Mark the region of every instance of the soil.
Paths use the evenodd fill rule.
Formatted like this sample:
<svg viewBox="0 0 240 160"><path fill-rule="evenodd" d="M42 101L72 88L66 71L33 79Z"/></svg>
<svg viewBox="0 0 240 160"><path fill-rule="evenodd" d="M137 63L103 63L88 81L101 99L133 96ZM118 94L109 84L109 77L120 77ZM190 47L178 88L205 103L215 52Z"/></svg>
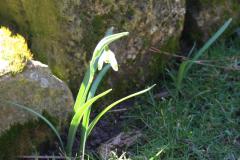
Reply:
<svg viewBox="0 0 240 160"><path fill-rule="evenodd" d="M91 152L95 152L100 145L120 133L124 127L127 121L128 127L130 130L129 126L134 126L134 130L140 130L141 126L142 126L140 122L138 122L133 118L131 118L127 117L129 113L130 108L133 107L136 99L132 98L125 101L117 105L103 116L97 123L90 134L86 142L86 151L87 153ZM61 156L63 155L59 149L60 145L60 144L57 140L53 143L47 142L49 144L44 144L44 147L40 147L43 149L37 151L39 151L39 155L43 156L47 155L52 156L54 152L55 157L56 156ZM79 129L74 140L74 142L72 151L72 155L76 155L78 151L79 147L81 130L80 126ZM67 144L67 138L69 127L64 130L66 131L61 133L61 138L65 147ZM90 122L94 119L96 115L93 113L91 113L90 118ZM111 117L113 118L108 118Z"/></svg>

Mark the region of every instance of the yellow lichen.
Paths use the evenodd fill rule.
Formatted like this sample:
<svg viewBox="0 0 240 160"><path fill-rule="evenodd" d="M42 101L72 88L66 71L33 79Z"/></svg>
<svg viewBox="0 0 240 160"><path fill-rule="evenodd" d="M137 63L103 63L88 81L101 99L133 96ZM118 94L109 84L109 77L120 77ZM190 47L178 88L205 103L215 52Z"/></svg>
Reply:
<svg viewBox="0 0 240 160"><path fill-rule="evenodd" d="M0 44L1 46L0 58L9 61L9 65L5 71L4 73L0 73L0 76L6 73L12 72L10 73L15 74L16 74L21 72L24 68L26 64L27 61L32 59L32 55L33 56L28 48L27 44L23 36L19 35L19 34L12 36L10 35L12 34L10 30L9 29L5 27L1 27L2 33L2 44Z"/></svg>

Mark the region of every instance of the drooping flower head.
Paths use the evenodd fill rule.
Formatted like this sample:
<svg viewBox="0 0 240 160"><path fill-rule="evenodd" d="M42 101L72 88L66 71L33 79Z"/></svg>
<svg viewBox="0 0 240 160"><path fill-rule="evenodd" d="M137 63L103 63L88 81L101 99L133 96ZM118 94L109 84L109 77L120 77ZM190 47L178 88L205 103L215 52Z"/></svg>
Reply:
<svg viewBox="0 0 240 160"><path fill-rule="evenodd" d="M115 57L115 54L110 50L109 50L108 46L105 46L104 51L100 57L98 61L98 70L101 70L103 65L103 62L107 63L111 63L110 64L115 71L118 71L118 66L117 61Z"/></svg>

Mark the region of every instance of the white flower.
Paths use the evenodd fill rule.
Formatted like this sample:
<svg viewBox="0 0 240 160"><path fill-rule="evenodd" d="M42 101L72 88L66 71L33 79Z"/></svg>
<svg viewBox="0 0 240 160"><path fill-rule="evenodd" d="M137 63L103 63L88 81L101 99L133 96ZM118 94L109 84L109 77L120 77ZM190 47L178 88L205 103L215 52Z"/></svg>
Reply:
<svg viewBox="0 0 240 160"><path fill-rule="evenodd" d="M117 61L115 57L115 54L110 50L109 50L107 46L104 48L104 51L102 55L100 57L98 61L98 70L101 70L103 65L104 60L105 62L106 63L110 63L112 67L115 71L118 71L118 66Z"/></svg>

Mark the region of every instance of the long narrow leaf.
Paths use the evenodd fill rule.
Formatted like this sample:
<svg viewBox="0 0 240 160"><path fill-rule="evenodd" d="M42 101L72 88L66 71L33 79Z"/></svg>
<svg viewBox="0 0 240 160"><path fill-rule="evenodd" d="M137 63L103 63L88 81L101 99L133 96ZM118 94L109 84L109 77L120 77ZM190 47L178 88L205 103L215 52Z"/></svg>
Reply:
<svg viewBox="0 0 240 160"><path fill-rule="evenodd" d="M79 125L82 117L87 108L90 107L91 104L99 98L105 95L111 91L113 89L110 89L97 96L86 102L76 113L72 119L70 126L68 135L67 150L67 155L70 156L71 156L71 153L74 139Z"/></svg>
<svg viewBox="0 0 240 160"><path fill-rule="evenodd" d="M196 45L196 41L195 41L193 46L191 50L188 55L188 59L190 59L191 54L192 54L194 49Z"/></svg>
<svg viewBox="0 0 240 160"><path fill-rule="evenodd" d="M88 67L88 68L82 83L78 94L77 97L74 107L73 114L72 116L74 116L78 109L79 109L82 99L84 93L88 84L90 76L90 67Z"/></svg>
<svg viewBox="0 0 240 160"><path fill-rule="evenodd" d="M177 95L180 88L181 83L184 75L184 71L185 67L192 61L184 61L180 66L179 72L178 75L178 82L177 80L175 95Z"/></svg>
<svg viewBox="0 0 240 160"><path fill-rule="evenodd" d="M89 118L91 110L91 105L86 111L84 114L82 125L81 136L79 151L79 155L81 150L83 154L84 157L85 144L86 140L87 137L86 136L86 129L89 123ZM110 65L108 65L107 69L103 69L99 74L93 84L91 88L89 94L88 92L88 97L87 101L93 97L94 97L96 89L97 89L97 87L103 76L110 67ZM104 37L106 37L110 35L112 35L113 29L113 27L111 27L107 33L106 33ZM101 55L98 58L97 57L94 63L94 69L95 71L98 65L98 60ZM102 50L102 52L101 54L104 52Z"/></svg>
<svg viewBox="0 0 240 160"><path fill-rule="evenodd" d="M38 160L38 154L36 148L34 146L35 152L35 160Z"/></svg>
<svg viewBox="0 0 240 160"><path fill-rule="evenodd" d="M86 132L87 126L88 128L90 114L91 110L91 105L86 111L84 114L82 125L81 136L79 151L82 151L84 153L85 148L85 144L87 137ZM100 82L102 78L111 66L110 64L107 64L100 72L94 81L92 86L88 95L87 101L91 99L93 97L94 97L96 90L97 89Z"/></svg>
<svg viewBox="0 0 240 160"><path fill-rule="evenodd" d="M59 134L53 125L44 117L40 114L34 111L33 110L21 105L17 104L2 100L2 101L6 102L10 104L12 104L19 107L23 108L35 114L41 118L50 126L57 136L61 144L62 149L64 150L64 148L63 143Z"/></svg>
<svg viewBox="0 0 240 160"><path fill-rule="evenodd" d="M228 26L232 20L232 18L231 18L219 29L207 43L198 51L192 60L192 61L196 61L202 54L203 53L204 53L207 48L219 37ZM186 68L184 74L185 75L191 67L193 64L193 62L191 62Z"/></svg>
<svg viewBox="0 0 240 160"><path fill-rule="evenodd" d="M89 123L89 118L91 110L91 105L86 111L84 114L82 125L81 136L79 151L79 155L81 150L83 154L84 154L86 138L86 129ZM110 64L109 64L105 67L104 67L98 75L93 84L88 95L87 101L91 99L95 94L95 92L103 76L110 67ZM104 37L106 37L110 35L112 35L113 31L114 28L112 26L105 35ZM98 61L99 57L95 59L94 66L95 71L98 65ZM103 52L102 50L102 52L101 55Z"/></svg>
<svg viewBox="0 0 240 160"><path fill-rule="evenodd" d="M153 88L155 85L154 83L154 85L146 89L141 91L128 96L121 99L113 103L103 110L91 123L87 129L87 136L88 136L95 125L98 121L106 112L119 103L125 100L138 95L146 92Z"/></svg>
<svg viewBox="0 0 240 160"><path fill-rule="evenodd" d="M159 156L162 152L162 151L166 149L170 143L168 144L162 149L153 157L148 160L153 160Z"/></svg>

